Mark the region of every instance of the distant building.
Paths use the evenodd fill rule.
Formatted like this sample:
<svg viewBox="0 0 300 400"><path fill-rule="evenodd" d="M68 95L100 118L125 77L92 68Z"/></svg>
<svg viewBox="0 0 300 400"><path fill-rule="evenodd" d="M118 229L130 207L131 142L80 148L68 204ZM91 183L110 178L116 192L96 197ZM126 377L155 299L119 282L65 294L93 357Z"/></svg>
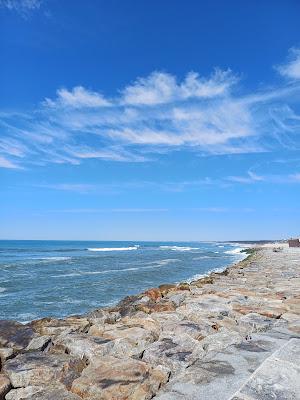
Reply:
<svg viewBox="0 0 300 400"><path fill-rule="evenodd" d="M288 241L289 247L300 247L300 240L298 239L289 239Z"/></svg>

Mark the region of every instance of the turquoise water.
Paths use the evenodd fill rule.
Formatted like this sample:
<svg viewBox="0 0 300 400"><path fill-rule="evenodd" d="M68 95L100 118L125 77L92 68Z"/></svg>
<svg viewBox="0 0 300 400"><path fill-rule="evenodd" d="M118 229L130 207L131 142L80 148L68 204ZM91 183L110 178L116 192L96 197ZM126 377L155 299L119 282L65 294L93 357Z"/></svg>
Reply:
<svg viewBox="0 0 300 400"><path fill-rule="evenodd" d="M238 246L226 243L182 242L136 242L56 241L0 241L0 319L15 319L23 322L47 316L62 317L71 314L83 313L98 307L115 304L125 296L139 293L148 288L164 283L172 283L191 279L215 269L220 269L239 260L243 257Z"/></svg>

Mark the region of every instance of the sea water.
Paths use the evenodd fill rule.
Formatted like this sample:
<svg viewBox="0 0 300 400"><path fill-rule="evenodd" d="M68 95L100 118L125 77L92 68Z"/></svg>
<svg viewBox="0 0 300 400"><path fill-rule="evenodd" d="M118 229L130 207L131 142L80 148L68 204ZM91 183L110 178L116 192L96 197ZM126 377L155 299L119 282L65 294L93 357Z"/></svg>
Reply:
<svg viewBox="0 0 300 400"><path fill-rule="evenodd" d="M199 242L157 242L59 241L0 241L0 319L13 319L23 322L47 316L62 317L72 314L80 314L96 308L115 304L125 296L132 295L164 283L174 283L196 279L214 270L221 270L245 257L240 246L231 243Z"/></svg>

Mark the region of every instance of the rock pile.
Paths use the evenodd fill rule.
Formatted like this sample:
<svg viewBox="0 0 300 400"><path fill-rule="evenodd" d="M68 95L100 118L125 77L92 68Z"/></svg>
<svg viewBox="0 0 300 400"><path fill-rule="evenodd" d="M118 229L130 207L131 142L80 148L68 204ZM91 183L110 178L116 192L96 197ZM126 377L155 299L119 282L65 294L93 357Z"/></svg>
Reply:
<svg viewBox="0 0 300 400"><path fill-rule="evenodd" d="M82 316L74 316L63 319L45 318L25 325L12 321L0 321L0 400L19 400L23 399L42 400L145 400L153 398L160 400L207 399L222 400L231 398L264 360L292 338L297 342L300 335L300 250L286 249L276 253L267 248L256 252L247 259L221 273L213 273L209 276L189 284L165 285L151 289L139 295L126 298L115 307L97 310ZM262 398L251 394L250 400ZM283 397L295 399L300 397Z"/></svg>

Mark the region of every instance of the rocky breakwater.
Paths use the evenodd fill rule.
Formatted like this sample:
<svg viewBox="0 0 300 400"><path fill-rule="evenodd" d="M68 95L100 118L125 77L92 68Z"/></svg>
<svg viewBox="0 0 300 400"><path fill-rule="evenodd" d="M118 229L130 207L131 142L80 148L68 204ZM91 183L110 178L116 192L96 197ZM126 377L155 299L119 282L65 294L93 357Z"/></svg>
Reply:
<svg viewBox="0 0 300 400"><path fill-rule="evenodd" d="M0 399L13 400L29 399L35 400L143 400L154 398L158 400L207 399L299 399L299 393L293 393L293 385L282 387L282 383L278 376L266 382L261 382L250 393L244 395L240 389L261 363L293 338L300 338L300 311L299 307L300 291L300 251L285 249L275 252L271 249L262 249L256 251L247 259L221 273L213 273L207 277L188 284L166 285L151 289L139 295L126 298L115 307L97 310L82 316L74 316L63 319L45 318L25 325L12 321L0 321ZM299 368L294 363L295 369L287 372L290 380L299 373ZM298 340L293 345L295 357L299 357Z"/></svg>

